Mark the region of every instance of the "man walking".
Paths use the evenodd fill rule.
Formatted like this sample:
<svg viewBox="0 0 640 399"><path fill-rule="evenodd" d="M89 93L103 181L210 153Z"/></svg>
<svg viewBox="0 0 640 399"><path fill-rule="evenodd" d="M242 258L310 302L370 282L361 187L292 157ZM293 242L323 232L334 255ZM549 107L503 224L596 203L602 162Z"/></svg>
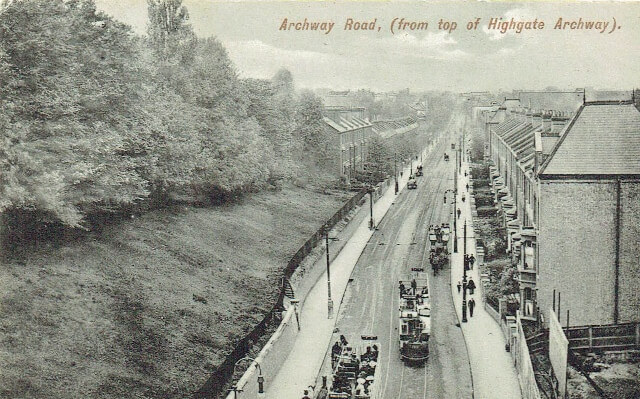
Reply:
<svg viewBox="0 0 640 399"><path fill-rule="evenodd" d="M458 207L457 212L457 216L459 220L461 213L461 211Z"/></svg>
<svg viewBox="0 0 640 399"><path fill-rule="evenodd" d="M469 257L469 267L470 265L469 269L471 270L473 269L474 261L475 263L475 258L473 254L472 253Z"/></svg>
<svg viewBox="0 0 640 399"><path fill-rule="evenodd" d="M474 294L474 290L476 287L475 282L470 278L467 284L467 288L469 289L469 294Z"/></svg>
<svg viewBox="0 0 640 399"><path fill-rule="evenodd" d="M461 283L459 280L457 284L457 290L459 294L461 291Z"/></svg>
<svg viewBox="0 0 640 399"><path fill-rule="evenodd" d="M475 305L475 301L472 297L468 302L469 311L470 317L473 317L473 314Z"/></svg>

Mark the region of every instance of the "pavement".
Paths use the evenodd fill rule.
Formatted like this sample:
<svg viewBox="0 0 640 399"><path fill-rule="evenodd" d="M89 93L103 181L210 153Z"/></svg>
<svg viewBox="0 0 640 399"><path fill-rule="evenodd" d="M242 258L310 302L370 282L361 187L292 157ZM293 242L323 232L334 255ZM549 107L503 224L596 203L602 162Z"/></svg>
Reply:
<svg viewBox="0 0 640 399"><path fill-rule="evenodd" d="M375 231L369 229L369 219L365 218L360 224L350 239L330 265L331 291L334 304L334 318L328 319L328 304L327 276L326 272L322 275L308 294L299 313L301 329L297 336L287 360L266 390L265 398L276 399L295 399L301 397L304 389L311 385L315 385L317 375L321 367L334 330L337 312L352 272L359 258ZM396 198L394 185L392 183L384 194L373 206L373 212L376 223L380 222L389 209ZM406 167L399 181L399 189L403 190L409 177L409 167ZM320 258L318 262L325 263L324 258Z"/></svg>
<svg viewBox="0 0 640 399"><path fill-rule="evenodd" d="M477 287L473 295L467 295L467 301L472 297L476 304L472 317L467 313L468 322L461 324L462 330L467 347L471 367L475 399L513 399L522 398L516 370L510 355L505 349L506 342L499 324L485 311L480 288L480 278L477 264L467 272L467 280L472 279ZM458 177L458 192L456 208L462 210L457 222L458 244L458 253L452 253L451 262L451 289L458 317L462 321L462 293L458 293L457 283L463 279L464 225L466 220L467 232L466 253L475 255L475 241L469 196L466 189L466 185L469 181L469 177L464 175L465 170L469 173L469 166L467 162L462 162L461 171ZM466 196L466 201L462 202L462 194Z"/></svg>

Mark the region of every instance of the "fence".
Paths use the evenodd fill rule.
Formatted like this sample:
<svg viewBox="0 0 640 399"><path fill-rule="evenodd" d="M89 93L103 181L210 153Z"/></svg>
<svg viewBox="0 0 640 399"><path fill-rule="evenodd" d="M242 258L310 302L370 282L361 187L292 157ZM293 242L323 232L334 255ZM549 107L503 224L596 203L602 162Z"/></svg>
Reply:
<svg viewBox="0 0 640 399"><path fill-rule="evenodd" d="M535 377L534 369L531 360L527 343L519 314L518 314L516 323L517 327L517 334L514 345L512 346L511 350L517 372L523 399L541 399L541 397Z"/></svg>
<svg viewBox="0 0 640 399"><path fill-rule="evenodd" d="M606 325L597 325L563 328L566 336L569 342L569 348L576 351L613 350L640 349L640 322L630 323ZM547 330L529 339L533 351L542 350L548 343L548 331Z"/></svg>
<svg viewBox="0 0 640 399"><path fill-rule="evenodd" d="M626 323L624 324L577 327L571 327L565 330L569 342L569 346L574 350L613 350L636 349L640 348L640 323Z"/></svg>
<svg viewBox="0 0 640 399"><path fill-rule="evenodd" d="M254 342L258 340L272 323L280 323L285 294L282 286L276 302L271 310L253 330L242 339L238 343L204 385L194 394L194 398L217 398L233 376L236 362L246 356ZM287 279L291 277L299 265L311 251L323 238L324 226L316 231L299 249L290 260L284 270L283 274ZM342 206L325 224L328 228L332 228L358 204L367 193L367 189L362 189ZM378 195L383 190L377 189L374 195Z"/></svg>

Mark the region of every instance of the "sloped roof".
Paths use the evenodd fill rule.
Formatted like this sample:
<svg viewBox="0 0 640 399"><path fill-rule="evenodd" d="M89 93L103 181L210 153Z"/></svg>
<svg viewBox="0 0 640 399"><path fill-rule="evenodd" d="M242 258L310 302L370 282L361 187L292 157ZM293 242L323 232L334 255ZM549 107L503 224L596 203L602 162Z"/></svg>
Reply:
<svg viewBox="0 0 640 399"><path fill-rule="evenodd" d="M340 133L361 128L373 126L370 121L366 120L354 117L350 120L340 117L339 121L335 121L327 117L323 117L323 121L328 125L335 130Z"/></svg>
<svg viewBox="0 0 640 399"><path fill-rule="evenodd" d="M329 118L325 117L323 117L323 121L332 128L339 132L343 132L344 130L344 128Z"/></svg>
<svg viewBox="0 0 640 399"><path fill-rule="evenodd" d="M640 111L630 102L613 103L609 102L587 104L581 107L554 148L552 152L541 168L539 175L620 175L625 174L640 175Z"/></svg>

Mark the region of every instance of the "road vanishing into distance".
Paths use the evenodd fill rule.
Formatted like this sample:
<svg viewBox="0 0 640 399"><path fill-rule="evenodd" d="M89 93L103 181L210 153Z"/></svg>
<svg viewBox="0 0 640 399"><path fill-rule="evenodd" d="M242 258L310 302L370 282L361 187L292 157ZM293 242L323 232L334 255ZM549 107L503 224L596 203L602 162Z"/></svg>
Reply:
<svg viewBox="0 0 640 399"><path fill-rule="evenodd" d="M470 398L472 388L469 361L462 333L458 326L451 295L449 265L434 276L429 263L428 229L430 225L451 222L452 202L452 192L447 193L447 205L443 202L445 190L453 188L455 153L450 144L455 141L450 133L459 132L464 125L464 113L453 112L446 132L423 161L424 176L417 178L418 189L413 190L405 189L397 195L394 203L378 227L358 261L353 272L337 317L336 328L331 344L342 334L351 342L357 343L363 333L377 335L381 348L376 380L380 399ZM430 356L426 364L418 366L405 365L400 357L398 334L399 291L398 280L406 280L410 276L412 267L422 267L428 273L431 302L431 323ZM321 375L331 375L331 361L329 350L323 364ZM450 161L444 161L444 152L450 154Z"/></svg>

